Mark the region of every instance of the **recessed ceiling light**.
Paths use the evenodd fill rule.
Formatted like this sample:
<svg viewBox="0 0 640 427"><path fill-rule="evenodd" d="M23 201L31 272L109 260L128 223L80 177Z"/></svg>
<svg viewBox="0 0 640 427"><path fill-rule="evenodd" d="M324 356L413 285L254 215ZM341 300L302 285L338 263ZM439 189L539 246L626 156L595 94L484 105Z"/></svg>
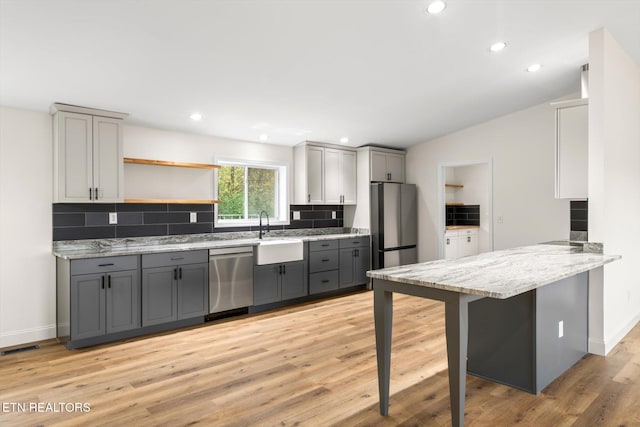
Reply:
<svg viewBox="0 0 640 427"><path fill-rule="evenodd" d="M432 14L438 14L442 12L446 7L446 4L442 1L432 1L434 2L430 3L427 9L427 13Z"/></svg>
<svg viewBox="0 0 640 427"><path fill-rule="evenodd" d="M506 43L504 42L496 42L490 46L490 50L493 52L498 52L502 50L506 47Z"/></svg>
<svg viewBox="0 0 640 427"><path fill-rule="evenodd" d="M347 137L342 137L341 139L340 137L340 142L343 143L347 143L349 142L349 138Z"/></svg>
<svg viewBox="0 0 640 427"><path fill-rule="evenodd" d="M536 72L540 70L541 66L541 65L537 63L535 64L530 65L527 69L528 72Z"/></svg>
<svg viewBox="0 0 640 427"><path fill-rule="evenodd" d="M202 120L203 116L201 113L199 113L195 112L197 113L192 113L189 117L194 121L198 121Z"/></svg>
<svg viewBox="0 0 640 427"><path fill-rule="evenodd" d="M268 135L266 134L262 134L259 136L259 140L262 141L267 141L268 139Z"/></svg>

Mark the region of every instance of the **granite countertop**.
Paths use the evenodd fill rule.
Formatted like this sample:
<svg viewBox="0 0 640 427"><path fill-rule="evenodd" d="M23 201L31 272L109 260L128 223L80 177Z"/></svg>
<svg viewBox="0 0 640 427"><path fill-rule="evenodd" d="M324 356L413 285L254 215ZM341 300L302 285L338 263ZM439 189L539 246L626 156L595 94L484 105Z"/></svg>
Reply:
<svg viewBox="0 0 640 427"><path fill-rule="evenodd" d="M258 232L231 232L229 233L210 233L187 235L105 239L62 241L53 242L53 255L65 259L73 259L92 258L109 256L130 255L204 249L225 248L230 248L242 246L251 246L259 244ZM310 241L327 240L368 236L367 232L351 233L336 233L336 228L308 229L273 231L266 234L264 240L287 239L301 239L306 242Z"/></svg>
<svg viewBox="0 0 640 427"><path fill-rule="evenodd" d="M581 246L563 245L555 244L540 244L497 251L451 260L441 260L376 270L367 272L368 277L409 284L501 299L505 299L601 266L621 258L620 256L589 252Z"/></svg>

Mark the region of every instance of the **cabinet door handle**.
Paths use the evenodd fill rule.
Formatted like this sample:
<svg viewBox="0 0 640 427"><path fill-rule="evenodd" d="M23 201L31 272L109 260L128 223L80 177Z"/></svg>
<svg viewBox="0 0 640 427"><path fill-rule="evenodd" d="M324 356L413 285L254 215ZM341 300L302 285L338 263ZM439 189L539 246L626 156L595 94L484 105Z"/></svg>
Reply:
<svg viewBox="0 0 640 427"><path fill-rule="evenodd" d="M92 200L93 200L92 193L93 189L92 191L92 188L89 188L89 199Z"/></svg>
<svg viewBox="0 0 640 427"><path fill-rule="evenodd" d="M179 279L182 279L182 269L180 266L179 271Z"/></svg>
<svg viewBox="0 0 640 427"><path fill-rule="evenodd" d="M96 187L95 190L95 200L98 200L99 199L98 194L98 187Z"/></svg>
<svg viewBox="0 0 640 427"><path fill-rule="evenodd" d="M172 258L174 257L170 258L172 260L182 260L185 258L183 257Z"/></svg>
<svg viewBox="0 0 640 427"><path fill-rule="evenodd" d="M105 288L104 277L105 276L102 276L101 281L101 288L103 289Z"/></svg>
<svg viewBox="0 0 640 427"><path fill-rule="evenodd" d="M100 264L97 266L101 267L112 266L115 264L113 263L107 263L105 264Z"/></svg>
<svg viewBox="0 0 640 427"><path fill-rule="evenodd" d="M308 202L310 203L311 196L312 195L308 194Z"/></svg>
<svg viewBox="0 0 640 427"><path fill-rule="evenodd" d="M355 256L358 257L359 257L359 249L355 249Z"/></svg>
<svg viewBox="0 0 640 427"><path fill-rule="evenodd" d="M111 288L111 277L110 275L106 277L108 277L108 288Z"/></svg>
<svg viewBox="0 0 640 427"><path fill-rule="evenodd" d="M283 274L287 275L286 274L286 265L281 266L283 267Z"/></svg>
<svg viewBox="0 0 640 427"><path fill-rule="evenodd" d="M469 235L467 238L467 242L471 242L471 238Z"/></svg>
<svg viewBox="0 0 640 427"><path fill-rule="evenodd" d="M449 245L450 244L450 240L448 237L446 240L446 244Z"/></svg>
<svg viewBox="0 0 640 427"><path fill-rule="evenodd" d="M321 260L323 262L327 262L331 260L326 258Z"/></svg>
<svg viewBox="0 0 640 427"><path fill-rule="evenodd" d="M320 282L322 283L329 283L329 280L327 279L325 279Z"/></svg>
<svg viewBox="0 0 640 427"><path fill-rule="evenodd" d="M321 244L322 247L327 247L331 245L328 244Z"/></svg>
<svg viewBox="0 0 640 427"><path fill-rule="evenodd" d="M177 280L178 278L178 268L174 268L174 280Z"/></svg>
<svg viewBox="0 0 640 427"><path fill-rule="evenodd" d="M283 266L281 265L279 265L279 275L282 275Z"/></svg>
<svg viewBox="0 0 640 427"><path fill-rule="evenodd" d="M355 245L359 245L360 243L360 241L353 241L352 244Z"/></svg>

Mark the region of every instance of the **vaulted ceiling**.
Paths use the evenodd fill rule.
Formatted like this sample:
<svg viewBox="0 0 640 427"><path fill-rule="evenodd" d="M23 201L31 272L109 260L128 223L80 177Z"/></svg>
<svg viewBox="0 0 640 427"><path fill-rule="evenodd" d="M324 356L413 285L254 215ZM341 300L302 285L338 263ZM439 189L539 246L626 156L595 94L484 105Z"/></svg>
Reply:
<svg viewBox="0 0 640 427"><path fill-rule="evenodd" d="M116 0L0 0L0 104L46 112L53 101L130 113L127 123L254 141L267 134L269 143L292 145L304 140L338 143L341 137L349 137L348 145L376 144L405 147L520 109L579 91L581 65L588 62L588 33L604 26L640 64L640 0L448 0L446 10L435 16L424 12L431 0ZM490 52L489 45L502 40L508 45L500 52ZM188 118L195 111L205 116L197 123ZM533 63L541 64L540 72L525 71Z"/></svg>

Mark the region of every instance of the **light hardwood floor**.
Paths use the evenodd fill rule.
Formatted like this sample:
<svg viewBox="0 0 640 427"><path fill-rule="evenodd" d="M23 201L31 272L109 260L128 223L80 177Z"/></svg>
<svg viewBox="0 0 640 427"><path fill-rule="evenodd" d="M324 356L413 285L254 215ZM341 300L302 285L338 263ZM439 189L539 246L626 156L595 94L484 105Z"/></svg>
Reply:
<svg viewBox="0 0 640 427"><path fill-rule="evenodd" d="M0 357L0 401L4 404L38 402L77 402L91 404L89 413L25 413L0 411L0 426L43 425L144 425L304 426L450 426L444 331L444 312L442 303L401 295L395 295L391 383L390 417L379 416L371 291L361 293L267 313L204 324L200 327L79 350L68 351L54 340L43 342L40 349ZM537 396L469 376L467 377L466 426L640 426L640 324L605 358L589 354Z"/></svg>

